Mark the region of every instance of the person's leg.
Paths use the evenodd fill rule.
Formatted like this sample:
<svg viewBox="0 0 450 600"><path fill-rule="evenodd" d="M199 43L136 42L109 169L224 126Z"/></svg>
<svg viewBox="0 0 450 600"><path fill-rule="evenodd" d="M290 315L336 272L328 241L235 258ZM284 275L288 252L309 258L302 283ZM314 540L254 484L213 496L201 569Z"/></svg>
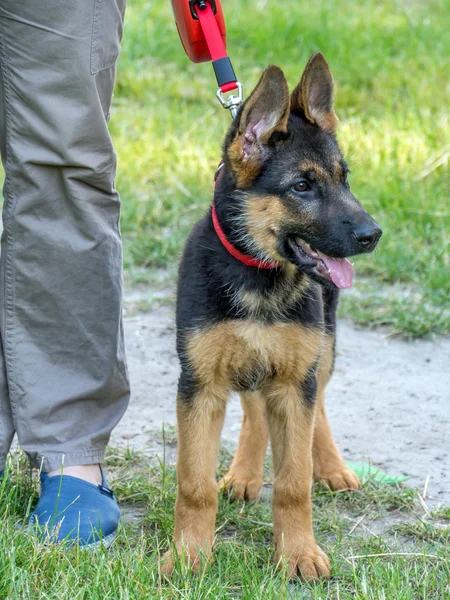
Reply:
<svg viewBox="0 0 450 600"><path fill-rule="evenodd" d="M14 424L12 418L5 368L3 348L3 341L0 334L0 475L4 471L6 459L14 434ZM0 71L0 150L2 158L6 156L6 149L4 89L1 68ZM4 313L2 306L3 300L3 296L1 292L4 288L4 282L3 275L4 271L3 264L3 252L0 256L0 315Z"/></svg>
<svg viewBox="0 0 450 600"><path fill-rule="evenodd" d="M121 244L119 228L119 200L114 184L116 159L106 125L114 81L114 66L118 54L124 7L123 0L91 0L76 4L63 0L0 0L0 69L3 83L5 124L2 154L6 175L3 215L1 305L0 325L13 422L21 445L33 464L48 473L59 472L62 466L95 465L102 462L111 431L120 419L128 405L129 387L124 352L121 318ZM7 430L2 440L6 448L13 427L7 417Z"/></svg>
<svg viewBox="0 0 450 600"><path fill-rule="evenodd" d="M14 426L12 418L8 392L1 340L0 341L0 476L2 476L4 472L6 460L14 434Z"/></svg>

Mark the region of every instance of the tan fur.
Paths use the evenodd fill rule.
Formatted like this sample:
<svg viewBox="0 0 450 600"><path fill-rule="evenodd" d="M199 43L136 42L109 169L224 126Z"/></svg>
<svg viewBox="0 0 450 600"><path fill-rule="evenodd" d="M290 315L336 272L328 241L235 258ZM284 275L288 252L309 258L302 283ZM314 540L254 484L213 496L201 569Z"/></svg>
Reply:
<svg viewBox="0 0 450 600"><path fill-rule="evenodd" d="M289 323L266 325L251 320L225 322L197 332L190 334L188 344L188 359L194 369L197 378L203 387L214 390L236 389L235 382L243 374L252 371L261 372L261 386L275 373L277 380L291 381L293 385L301 382L319 356L323 332L317 328L307 328L299 324Z"/></svg>
<svg viewBox="0 0 450 600"><path fill-rule="evenodd" d="M278 196L257 196L249 194L246 198L244 213L245 227L249 238L259 251L259 253L263 252L265 256L273 260L289 264L287 260L278 252L277 244L281 226L290 219L289 211L283 204Z"/></svg>
<svg viewBox="0 0 450 600"><path fill-rule="evenodd" d="M246 500L256 500L263 482L263 469L268 440L268 428L265 405L265 400L258 391L252 393L241 393L241 403L243 411L243 415L238 447L235 456L228 472L220 481L218 485L219 490L230 492L233 499Z"/></svg>
<svg viewBox="0 0 450 600"><path fill-rule="evenodd" d="M336 160L333 165L333 178L336 183L341 183L344 179L344 171L341 162L338 160Z"/></svg>
<svg viewBox="0 0 450 600"><path fill-rule="evenodd" d="M230 160L230 164L237 177L237 187L243 189L249 188L261 170L261 161L257 160L244 161L244 135L239 135L231 145L228 150L228 156Z"/></svg>
<svg viewBox="0 0 450 600"><path fill-rule="evenodd" d="M265 130L261 137L260 142L265 145L274 132L286 132L290 111L289 88L285 77L282 71L274 65L269 65L263 73L257 85L246 102L243 109L239 123L239 134L244 134L246 129L250 122L260 119L264 117L267 123Z"/></svg>
<svg viewBox="0 0 450 600"><path fill-rule="evenodd" d="M308 160L303 160L298 166L299 170L303 172L313 172L316 176L319 181L326 181L331 179L330 175L321 167L316 163L312 161Z"/></svg>
<svg viewBox="0 0 450 600"><path fill-rule="evenodd" d="M322 330L291 323L268 325L246 320L225 322L190 334L187 344L188 359L199 383L199 392L192 398L179 398L177 404L179 448L177 465L178 489L175 517L175 548L166 554L163 561L164 573L173 570L175 555L186 556L194 568L200 569L202 557L209 561L214 535L214 527L217 508L217 489L214 478L220 435L224 417L227 394L247 370L257 374L257 384L266 403L273 442L284 450L274 451L276 480L284 482L290 470L300 466L301 470L295 473L287 489L293 490L294 495L283 500L283 490L276 484L274 512L277 516L278 552L281 557L280 536L289 540L298 566L304 553L317 552L310 525L306 524L310 501L304 481L305 473L308 482L311 465L311 450L314 410L302 397L302 383L320 355L323 336ZM261 439L253 450L253 464L261 463L266 443ZM261 420L243 433L243 451L250 448L250 434L261 426ZM291 422L284 442L277 433L280 427L286 427L286 421ZM300 522L291 532L291 525L300 515ZM306 528L305 534L299 537L303 524ZM245 394L246 399L251 402L253 394ZM242 465L243 455L235 463ZM304 575L309 577L307 564ZM295 506L290 510L291 500Z"/></svg>
<svg viewBox="0 0 450 600"><path fill-rule="evenodd" d="M301 110L309 121L315 124L324 130L332 134L336 132L339 121L333 109L333 78L328 64L323 55L319 51L312 56L308 62L300 82L291 95L291 110ZM329 94L327 99L324 93L326 90Z"/></svg>
<svg viewBox="0 0 450 600"><path fill-rule="evenodd" d="M336 160L333 164L333 173L331 174L312 161L307 160L302 162L298 165L298 169L302 172L310 172L314 173L318 181L339 183L343 181L344 177L344 173L342 165L340 161Z"/></svg>
<svg viewBox="0 0 450 600"><path fill-rule="evenodd" d="M274 471L273 497L272 502L276 556L279 561L286 562L290 577L300 574L307 580L320 576L328 576L330 572L330 565L327 557L316 544L312 528L311 484L312 474L312 442L314 422L314 409L304 403L299 386L287 385L277 385L269 391L267 399L267 411L273 457Z"/></svg>
<svg viewBox="0 0 450 600"><path fill-rule="evenodd" d="M283 73L277 66L270 65L264 72L256 87L246 102L240 116L238 129L235 137L228 150L228 155L231 167L237 178L237 187L243 189L248 188L254 180L260 171L264 160L264 152L263 147L275 132L286 133L290 109L289 89ZM261 132L259 140L254 145L250 156L245 156L244 147L247 128L252 124L261 123Z"/></svg>
<svg viewBox="0 0 450 600"><path fill-rule="evenodd" d="M359 487L358 479L345 465L334 443L324 409L324 389L331 375L333 358L332 339L319 329L291 323L267 325L247 320L226 322L189 334L188 359L200 384L200 391L191 399L180 398L178 404L179 454L177 469L179 483L175 516L175 549L165 555L163 568L167 573L172 570L176 551L180 557L184 555L195 569L200 569L202 560L210 560L214 537L215 517L217 509L217 485L214 478L219 443L228 392L247 371L257 374L256 383L259 391L243 393L241 397L244 415L238 450L229 472L218 486L231 491L235 498L256 499L262 483L263 465L269 429L272 447L274 468L273 506L275 543L277 560L285 562L291 577L300 572L305 579L329 575L329 560L315 543L312 527L310 488L313 475L334 489L355 489ZM304 399L301 384L317 360L319 360L317 409Z"/></svg>
<svg viewBox="0 0 450 600"><path fill-rule="evenodd" d="M284 284L274 293L269 296L263 296L259 293L246 290L241 291L238 295L236 299L237 304L246 309L252 317L256 318L263 314L270 314L274 319L282 317L288 311L307 293L310 286L310 280L303 278L299 281L294 279L289 272L290 270L286 269L286 276Z"/></svg>
<svg viewBox="0 0 450 600"><path fill-rule="evenodd" d="M256 417L256 421L246 424L241 439L241 453L237 455L231 476L240 474L238 495L247 494L251 478L244 470L244 461L250 452L250 465L258 465L257 480L253 482L259 489L266 441L264 434L256 441L255 431L264 431L261 407L265 401L273 450L275 479L273 500L274 530L277 558L287 561L289 572L293 575L300 570L306 579L329 573L329 561L316 545L312 531L310 487L312 475L312 445L315 409L304 399L302 384L321 353L324 333L318 328L309 328L293 323L264 324L247 320L224 323L190 334L188 342L188 359L203 392L193 400L199 405L195 407L196 419L202 418L201 429L183 431L180 449L179 473L180 489L177 505L177 519L176 534L177 546L192 546L194 542L208 555L212 538L214 507L212 496L212 462L204 457L209 447L215 461L219 434L208 415L222 405L223 396L247 370L260 374L257 383L261 396L249 394L244 396L244 405L247 409L247 418ZM204 504L199 529L195 529L190 520L201 505L202 500ZM189 554L195 565L196 556ZM250 407L251 399L257 402ZM244 492L241 485L245 481Z"/></svg>
<svg viewBox="0 0 450 600"><path fill-rule="evenodd" d="M335 113L332 111L325 113L321 111L315 110L311 110L310 119L314 122L318 124L321 128L331 134L335 134L338 127L339 120Z"/></svg>
<svg viewBox="0 0 450 600"><path fill-rule="evenodd" d="M214 540L215 522L218 503L215 471L221 431L225 414L226 398L224 391L214 394L209 390L200 392L197 396L188 401L183 398L177 398L178 448L177 473L178 485L175 512L175 529L174 534L175 548L168 551L163 558L163 571L168 574L173 570L177 554L180 559L184 557L195 570L200 570L203 561L209 561ZM192 402L192 406L188 406L186 402Z"/></svg>
<svg viewBox="0 0 450 600"><path fill-rule="evenodd" d="M316 422L314 433L313 451L314 481L320 481L334 490L353 490L361 488L361 484L356 474L347 467L335 443L325 410L325 388L331 376L333 367L333 339L329 337L324 341L322 358L319 364L317 380L318 387L317 394Z"/></svg>
<svg viewBox="0 0 450 600"><path fill-rule="evenodd" d="M316 403L316 417L313 441L313 476L315 481L320 481L332 489L337 490L360 489L359 479L345 464L334 441L325 410L325 388L331 376L333 367L333 340L331 336L324 336L321 348L317 378L318 393ZM236 482L233 492L233 497L241 499L254 499L258 495L262 482L262 472L267 441L267 436L263 434L266 426L267 415L264 402L253 400L250 396L241 401L243 412L242 426L238 446L235 457L229 471L220 483L220 487L228 490L233 489L233 481ZM258 481L261 483L258 489L255 488ZM251 488L251 496L246 492ZM258 477L253 476L257 473Z"/></svg>

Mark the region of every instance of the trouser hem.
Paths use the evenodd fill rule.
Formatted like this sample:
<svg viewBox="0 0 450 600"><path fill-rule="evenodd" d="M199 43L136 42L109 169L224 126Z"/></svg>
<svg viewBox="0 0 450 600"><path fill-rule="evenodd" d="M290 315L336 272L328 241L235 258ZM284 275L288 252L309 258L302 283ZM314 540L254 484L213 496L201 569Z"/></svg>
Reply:
<svg viewBox="0 0 450 600"><path fill-rule="evenodd" d="M79 465L86 465L103 463L105 458L105 449L97 449L99 450L71 452L66 453L58 452L48 452L44 455L38 454L33 455L27 454L32 468L36 468L46 472L57 470L64 466L65 467Z"/></svg>

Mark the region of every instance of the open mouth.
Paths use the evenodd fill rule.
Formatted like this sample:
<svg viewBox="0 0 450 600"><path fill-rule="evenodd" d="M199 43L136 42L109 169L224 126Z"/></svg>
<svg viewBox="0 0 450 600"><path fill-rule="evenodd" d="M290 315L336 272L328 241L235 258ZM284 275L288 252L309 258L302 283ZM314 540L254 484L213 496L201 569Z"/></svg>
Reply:
<svg viewBox="0 0 450 600"><path fill-rule="evenodd" d="M320 278L330 281L337 287L341 289L352 287L353 270L353 266L351 262L345 258L334 258L312 248L307 243L297 236L290 236L287 240L287 244L292 261L297 266L304 269Z"/></svg>

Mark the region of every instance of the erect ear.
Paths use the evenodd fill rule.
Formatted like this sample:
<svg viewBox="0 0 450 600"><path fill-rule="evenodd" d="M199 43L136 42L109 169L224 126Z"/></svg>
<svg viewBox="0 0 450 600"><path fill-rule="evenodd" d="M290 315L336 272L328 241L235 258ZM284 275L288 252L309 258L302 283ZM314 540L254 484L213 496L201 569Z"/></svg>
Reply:
<svg viewBox="0 0 450 600"><path fill-rule="evenodd" d="M269 151L269 144L274 133L278 133L282 136L287 133L287 126L290 110L290 101L288 85L283 72L276 66L270 65L264 72L254 90L244 104L242 109L236 118L238 122L233 124L227 137L225 145L233 170L238 174L238 182L249 184L259 171Z"/></svg>
<svg viewBox="0 0 450 600"><path fill-rule="evenodd" d="M292 94L291 99L291 111L302 111L307 119L329 133L333 134L337 131L338 119L333 109L333 78L328 64L322 53L318 52L312 56L308 62L300 82Z"/></svg>

